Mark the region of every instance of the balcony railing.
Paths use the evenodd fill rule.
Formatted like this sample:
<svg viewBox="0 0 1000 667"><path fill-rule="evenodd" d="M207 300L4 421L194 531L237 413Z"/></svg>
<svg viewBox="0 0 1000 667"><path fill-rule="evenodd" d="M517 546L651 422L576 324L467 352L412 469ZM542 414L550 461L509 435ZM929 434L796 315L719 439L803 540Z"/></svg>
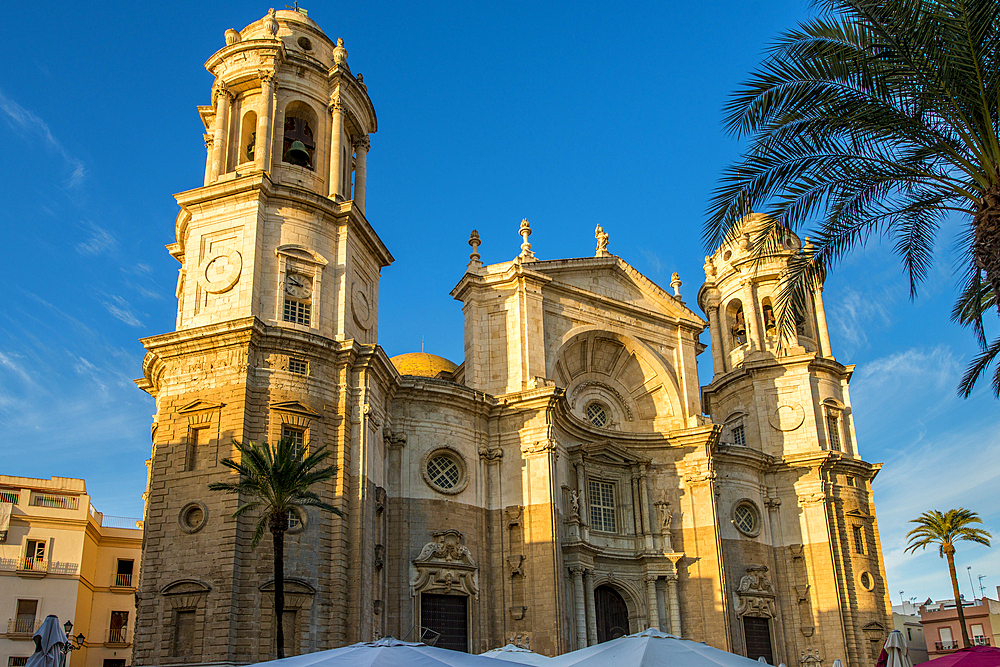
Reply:
<svg viewBox="0 0 1000 667"><path fill-rule="evenodd" d="M972 644L976 646L991 646L990 638L985 636L972 636Z"/></svg>
<svg viewBox="0 0 1000 667"><path fill-rule="evenodd" d="M132 587L132 579L133 575L130 573L127 574L123 573L119 573L116 575L115 584L113 584L117 587Z"/></svg>
<svg viewBox="0 0 1000 667"><path fill-rule="evenodd" d="M44 574L48 572L48 562L46 558L42 557L23 557L18 560L16 568L17 572Z"/></svg>
<svg viewBox="0 0 1000 667"><path fill-rule="evenodd" d="M937 651L948 650L955 650L959 648L958 642L954 641L950 641L946 642L939 641L935 643L935 648Z"/></svg>
<svg viewBox="0 0 1000 667"><path fill-rule="evenodd" d="M19 497L19 491L4 490L0 490L0 503L8 503L17 504Z"/></svg>
<svg viewBox="0 0 1000 667"><path fill-rule="evenodd" d="M13 634L31 636L41 625L41 621L38 621L33 617L21 617L8 619L7 630L7 634Z"/></svg>
<svg viewBox="0 0 1000 667"><path fill-rule="evenodd" d="M76 510L79 506L79 497L75 496L66 496L39 494L32 494L30 502L30 506L35 506L51 508Z"/></svg>
<svg viewBox="0 0 1000 667"><path fill-rule="evenodd" d="M123 644L127 643L127 628L124 627L120 628L110 628L109 631L107 643L118 644Z"/></svg>
<svg viewBox="0 0 1000 667"><path fill-rule="evenodd" d="M142 520L141 519L130 517L123 517L106 515L102 515L101 522L102 527L109 528L117 528L134 530L139 529L138 523Z"/></svg>

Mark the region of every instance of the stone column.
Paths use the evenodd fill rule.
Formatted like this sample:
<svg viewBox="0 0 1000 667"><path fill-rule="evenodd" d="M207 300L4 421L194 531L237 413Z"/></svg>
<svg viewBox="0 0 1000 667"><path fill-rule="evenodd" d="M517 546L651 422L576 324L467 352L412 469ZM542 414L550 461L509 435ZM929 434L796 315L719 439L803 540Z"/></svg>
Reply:
<svg viewBox="0 0 1000 667"><path fill-rule="evenodd" d="M339 98L333 98L329 107L332 117L328 193L329 198L336 199L336 195L341 194L340 188L342 179L341 146L343 127L343 107Z"/></svg>
<svg viewBox="0 0 1000 667"><path fill-rule="evenodd" d="M722 340L723 335L719 315L719 304L709 305L710 337L712 350L713 368L715 374L719 375L725 372L724 350Z"/></svg>
<svg viewBox="0 0 1000 667"><path fill-rule="evenodd" d="M580 566L575 566L570 568L570 572L573 580L575 603L577 648L581 648L587 645L587 617L585 604L584 583L583 578L584 572L584 568Z"/></svg>
<svg viewBox="0 0 1000 667"><path fill-rule="evenodd" d="M822 297L823 287L819 286L817 290L813 295L813 303L816 317L817 327L818 343L820 350L820 356L825 357L832 357L832 352L824 306Z"/></svg>
<svg viewBox="0 0 1000 667"><path fill-rule="evenodd" d="M645 578L647 594L647 628L657 628L659 621L659 610L656 592L656 585L657 577L654 575L649 575Z"/></svg>
<svg viewBox="0 0 1000 667"><path fill-rule="evenodd" d="M757 347L760 351L767 351L766 338L763 323L763 317L758 296L757 283L751 282L749 288L753 306L752 312L753 314L753 326L755 334L755 340Z"/></svg>
<svg viewBox="0 0 1000 667"><path fill-rule="evenodd" d="M648 501L648 482L645 467L640 470L638 487L639 493L639 504L642 515L643 532L646 549L651 550L654 548L651 528L650 523L651 519Z"/></svg>
<svg viewBox="0 0 1000 667"><path fill-rule="evenodd" d="M588 645L593 645L597 644L596 609L594 595L593 570L587 569L584 573L584 582L587 607L587 617Z"/></svg>
<svg viewBox="0 0 1000 667"><path fill-rule="evenodd" d="M226 171L228 154L227 147L227 141L229 130L229 121L231 96L224 83L218 82L216 86L217 101L214 128L212 163L211 173L213 182Z"/></svg>
<svg viewBox="0 0 1000 667"><path fill-rule="evenodd" d="M677 574L672 575L668 575L666 579L667 583L667 592L670 622L670 633L678 637L682 637L681 621L678 595L677 580Z"/></svg>
<svg viewBox="0 0 1000 667"><path fill-rule="evenodd" d="M265 171L269 171L271 166L271 153L273 141L272 128L273 102L274 88L273 83L274 73L262 70L258 73L261 81L261 97L259 104L255 142L255 168Z"/></svg>
<svg viewBox="0 0 1000 667"><path fill-rule="evenodd" d="M366 159L367 153L370 148L370 141L368 135L364 135L354 141L354 148L356 152L354 197L353 198L356 206L364 213L366 205Z"/></svg>
<svg viewBox="0 0 1000 667"><path fill-rule="evenodd" d="M755 350L756 324L755 306L751 286L751 281L749 277L741 279L741 293L744 317L744 322L746 330L747 349L750 353Z"/></svg>

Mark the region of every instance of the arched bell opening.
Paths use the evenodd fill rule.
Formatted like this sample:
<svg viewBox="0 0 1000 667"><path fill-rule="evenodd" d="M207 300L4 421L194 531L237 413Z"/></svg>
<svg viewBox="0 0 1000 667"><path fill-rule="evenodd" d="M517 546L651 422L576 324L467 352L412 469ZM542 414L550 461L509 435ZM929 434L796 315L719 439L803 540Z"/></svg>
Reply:
<svg viewBox="0 0 1000 667"><path fill-rule="evenodd" d="M243 164L254 161L256 153L256 136L257 116L256 112L251 110L245 113L242 118L241 124L238 163Z"/></svg>
<svg viewBox="0 0 1000 667"><path fill-rule="evenodd" d="M314 170L314 162L316 145L315 140L315 131L318 126L316 113L306 103L299 101L295 101L288 104L285 110L282 155L282 162L299 166Z"/></svg>
<svg viewBox="0 0 1000 667"><path fill-rule="evenodd" d="M742 302L738 299L733 299L729 303L726 309L726 315L727 327L731 340L731 347L734 349L746 344L748 340L748 332L746 324L746 316Z"/></svg>
<svg viewBox="0 0 1000 667"><path fill-rule="evenodd" d="M762 300L762 317L764 330L767 336L775 336L778 334L773 305L770 297L764 297Z"/></svg>

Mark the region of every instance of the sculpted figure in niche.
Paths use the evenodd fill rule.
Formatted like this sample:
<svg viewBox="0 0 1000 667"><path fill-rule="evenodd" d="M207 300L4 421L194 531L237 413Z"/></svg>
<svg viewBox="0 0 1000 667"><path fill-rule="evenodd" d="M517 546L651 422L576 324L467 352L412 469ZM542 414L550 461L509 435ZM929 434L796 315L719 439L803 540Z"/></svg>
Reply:
<svg viewBox="0 0 1000 667"><path fill-rule="evenodd" d="M579 493L576 489L572 489L570 492L571 514L572 518L579 519L580 517L580 498Z"/></svg>

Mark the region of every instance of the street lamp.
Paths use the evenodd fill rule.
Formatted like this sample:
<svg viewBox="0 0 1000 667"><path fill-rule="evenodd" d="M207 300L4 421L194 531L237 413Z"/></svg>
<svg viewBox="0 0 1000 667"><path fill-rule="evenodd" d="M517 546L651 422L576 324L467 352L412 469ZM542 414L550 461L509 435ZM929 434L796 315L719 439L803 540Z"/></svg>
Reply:
<svg viewBox="0 0 1000 667"><path fill-rule="evenodd" d="M64 624L64 629L67 636L70 640L70 642L63 645L62 652L67 654L74 650L78 650L82 648L86 637L81 633L74 637L71 634L73 626L72 621L68 620Z"/></svg>

